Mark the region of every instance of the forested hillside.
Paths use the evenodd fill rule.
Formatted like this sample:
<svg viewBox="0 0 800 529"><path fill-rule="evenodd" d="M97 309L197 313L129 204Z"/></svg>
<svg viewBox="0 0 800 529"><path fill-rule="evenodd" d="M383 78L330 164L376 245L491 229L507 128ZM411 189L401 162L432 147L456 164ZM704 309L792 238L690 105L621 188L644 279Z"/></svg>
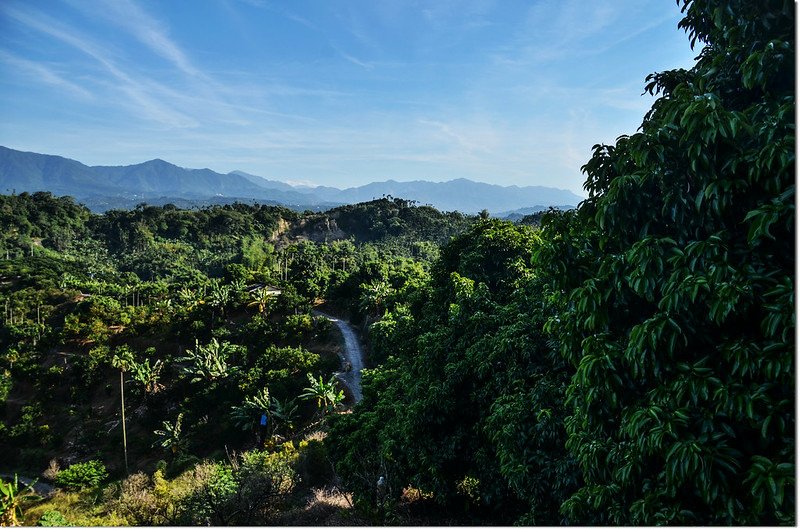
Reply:
<svg viewBox="0 0 800 529"><path fill-rule="evenodd" d="M399 289L425 275L441 244L476 219L419 207L396 198L335 209L323 214L300 214L280 207L234 205L193 210L146 206L94 215L68 197L26 193L0 197L2 244L0 300L4 308L0 339L3 349L2 421L0 425L0 451L7 455L0 472L37 476L49 467L48 481L66 489L85 492L61 495L27 516L58 510L71 523L258 523L273 519L286 503L305 501L312 488L330 484L332 469L321 444L327 415L342 408L345 397L332 374L341 369L339 336L326 319L310 312L323 299L329 300L324 308L362 322L387 289ZM226 504L197 507L198 497L243 467L256 474L229 478L256 481L245 486L274 487L274 496L260 501L261 488ZM140 496L150 494L158 479L172 480L182 496L163 500L170 506L143 513ZM112 503L94 503L84 496L91 487L127 476ZM200 472L207 476L185 491L184 481ZM122 436L122 387L124 391L127 429ZM243 515L240 502L254 502ZM205 509L228 509L223 513L207 513Z"/></svg>
<svg viewBox="0 0 800 529"><path fill-rule="evenodd" d="M636 132L595 148L584 169L588 198L574 210L539 213L515 223L434 210L405 200L388 198L318 213L238 204L194 210L147 206L95 215L67 198L42 193L0 197L0 301L3 305L0 453L8 454L0 474L37 477L58 490L39 500L13 481L0 484L2 522L50 525L127 524L782 525L795 525L795 103L794 6L790 1L685 0L682 26L699 53L694 68L652 74L645 88L657 98ZM343 367L339 334L321 312L341 316L359 331L368 350L362 401L354 402L332 374Z"/></svg>

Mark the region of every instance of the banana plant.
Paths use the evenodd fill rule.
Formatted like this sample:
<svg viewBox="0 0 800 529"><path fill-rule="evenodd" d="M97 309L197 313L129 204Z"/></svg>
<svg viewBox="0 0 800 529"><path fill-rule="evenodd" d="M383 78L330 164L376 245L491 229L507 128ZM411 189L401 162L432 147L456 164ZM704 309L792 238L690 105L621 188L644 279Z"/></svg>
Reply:
<svg viewBox="0 0 800 529"><path fill-rule="evenodd" d="M241 406L232 406L231 417L234 423L243 430L255 429L259 418L263 413L268 416L270 432L274 429L274 424L279 421L285 425L287 431L293 430L298 407L292 398L282 402L270 395L269 390L265 387L253 397L247 397Z"/></svg>
<svg viewBox="0 0 800 529"><path fill-rule="evenodd" d="M151 366L148 358L142 362L132 364L132 376L144 389L146 395L151 395L157 393L165 386L159 382L161 372L165 364L159 359Z"/></svg>
<svg viewBox="0 0 800 529"><path fill-rule="evenodd" d="M181 411L178 415L174 423L167 421L162 422L163 429L155 430L154 433L158 438L153 446L158 446L171 451L173 455L184 449L188 440L182 434L182 422L183 414Z"/></svg>
<svg viewBox="0 0 800 529"><path fill-rule="evenodd" d="M241 406L232 406L231 417L235 425L244 430L254 429L261 414L266 414L269 418L271 415L271 404L272 400L268 388L264 387L262 390L252 397L247 397Z"/></svg>
<svg viewBox="0 0 800 529"><path fill-rule="evenodd" d="M229 366L226 361L233 349L230 343L226 342L220 343L215 337L207 345L200 345L196 339L196 345L194 350L187 350L187 356L179 358L178 361L183 361L190 362L189 366L184 367L184 372L192 376L192 382L205 381L212 382L216 380L224 378L230 374L234 369Z"/></svg>
<svg viewBox="0 0 800 529"><path fill-rule="evenodd" d="M307 376L310 383L310 387L304 388L304 392L299 397L305 400L312 400L316 399L318 407L324 415L334 412L344 399L344 394L343 390L337 390L336 378L333 374L327 382L324 381L321 375L316 380L309 372Z"/></svg>
<svg viewBox="0 0 800 529"><path fill-rule="evenodd" d="M252 301L248 303L247 307L257 307L258 313L263 314L266 312L271 300L273 301L274 295L266 286L251 293Z"/></svg>
<svg viewBox="0 0 800 529"><path fill-rule="evenodd" d="M15 526L19 525L19 519L23 517L22 504L40 498L34 492L34 488L35 481L27 485L19 484L18 477L15 473L13 482L9 481L7 482L0 478L0 526Z"/></svg>

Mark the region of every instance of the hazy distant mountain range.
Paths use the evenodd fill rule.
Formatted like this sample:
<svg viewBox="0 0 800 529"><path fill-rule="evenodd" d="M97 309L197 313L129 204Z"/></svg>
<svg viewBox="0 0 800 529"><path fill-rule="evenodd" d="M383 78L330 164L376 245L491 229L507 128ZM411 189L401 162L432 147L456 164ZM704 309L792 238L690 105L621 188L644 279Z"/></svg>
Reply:
<svg viewBox="0 0 800 529"><path fill-rule="evenodd" d="M458 210L467 213L475 213L485 209L494 214L501 212L510 213L517 209L538 210L551 206L574 207L582 198L570 191L542 186L506 187L460 179L440 183L427 181L398 182L391 180L344 189L322 186L312 187L291 185L238 171L223 174L207 169L186 169L158 159L130 166L87 166L77 161L57 156L19 151L0 146L0 193L48 191L58 195L71 195L95 211L131 207L142 202L157 204L173 203L181 206L240 201L280 204L299 209L325 209L341 204L362 202L389 195L432 205L443 211Z"/></svg>

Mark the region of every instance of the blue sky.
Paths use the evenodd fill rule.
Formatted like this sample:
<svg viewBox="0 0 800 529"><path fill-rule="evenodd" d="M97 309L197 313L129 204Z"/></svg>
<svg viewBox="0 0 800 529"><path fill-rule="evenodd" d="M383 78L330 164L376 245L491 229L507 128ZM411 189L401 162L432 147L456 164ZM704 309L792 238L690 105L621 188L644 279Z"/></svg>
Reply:
<svg viewBox="0 0 800 529"><path fill-rule="evenodd" d="M227 172L238 169L273 179L346 187L387 179L442 181L460 177L505 185L547 185L583 193L580 166L588 160L593 145L636 130L653 99L641 95L647 73L692 65L695 54L677 24L682 15L674 0L429 0L295 1L259 0L95 0L25 1L3 0L0 9L0 146L71 157L89 165L127 165L159 157L182 166Z"/></svg>

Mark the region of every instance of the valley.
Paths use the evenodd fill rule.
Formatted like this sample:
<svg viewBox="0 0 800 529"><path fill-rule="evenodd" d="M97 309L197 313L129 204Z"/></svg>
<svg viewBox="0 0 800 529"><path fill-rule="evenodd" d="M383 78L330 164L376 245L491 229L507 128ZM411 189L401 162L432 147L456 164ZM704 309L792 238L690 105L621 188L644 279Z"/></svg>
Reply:
<svg viewBox="0 0 800 529"><path fill-rule="evenodd" d="M287 170L367 174L376 168L411 178L435 167L443 174L526 172L533 159L542 183L548 171L582 171L584 196L541 186L504 186L457 179L442 182L389 180L345 188L293 186L239 171L182 168L159 159L135 165L89 167L75 160L0 147L0 402L0 526L406 525L413 526L792 526L796 524L796 120L795 4L786 0L682 0L654 17L656 3L529 3L435 9L366 3L343 14L350 3L291 3L304 17L259 2L192 4L240 27L256 19L247 36L274 39L238 65L239 46L215 57L203 27L203 57L220 61L203 73L175 43L154 13L174 13L172 3L110 2L98 14L76 2L51 4L66 19L57 21L23 2L0 6L8 46L31 60L2 51L0 65L29 73L0 87L24 86L16 102L26 101L32 71L58 88L58 112L40 108L41 87L29 90L37 110L24 119L70 116L61 131L26 136L75 145L91 143L74 135L81 108L92 108L91 125L101 122L109 103L132 129L106 126L108 148L180 143ZM671 69L647 75L643 91L653 104L627 135L598 126L641 106L619 77L639 55L668 61ZM660 31L673 22L686 34L692 65L677 68ZM77 21L93 21L114 46L100 46L67 32ZM126 76L125 52L139 46L160 61ZM298 90L251 74L255 69L306 81ZM259 118L235 119L240 96L253 105ZM48 68L92 64L67 80ZM359 51L359 58L337 47L325 28ZM578 135L606 134L584 153ZM93 91L122 83L114 97L93 98ZM174 81L189 78L196 91L167 89ZM65 91L83 102L60 113ZM12 125L0 131L15 138L31 127ZM536 124L523 126L529 105L537 106ZM164 85L138 75L167 73ZM234 80L225 92L211 78ZM46 53L73 52L60 63ZM180 12L181 28L196 21ZM491 112L498 101L512 112ZM439 36L437 47L419 36Z"/></svg>

